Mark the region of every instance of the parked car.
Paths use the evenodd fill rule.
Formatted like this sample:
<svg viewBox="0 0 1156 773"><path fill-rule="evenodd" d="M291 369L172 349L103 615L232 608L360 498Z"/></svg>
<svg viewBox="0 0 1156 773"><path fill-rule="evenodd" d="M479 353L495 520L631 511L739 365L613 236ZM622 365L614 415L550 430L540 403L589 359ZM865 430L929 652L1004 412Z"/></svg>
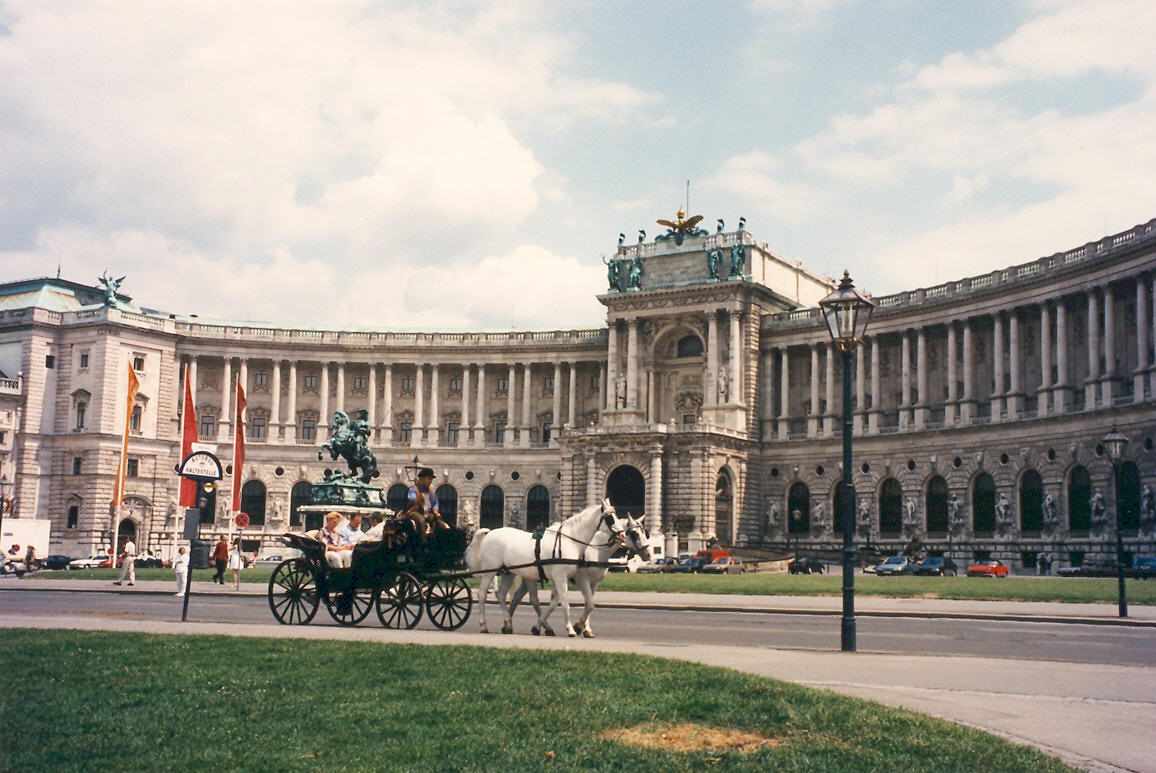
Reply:
<svg viewBox="0 0 1156 773"><path fill-rule="evenodd" d="M957 576L958 572L958 566L953 560L943 557L928 557L917 563L913 569L913 574L918 575L945 576Z"/></svg>
<svg viewBox="0 0 1156 773"><path fill-rule="evenodd" d="M637 571L640 573L659 573L668 571L671 567L677 563L677 559L670 557L663 557L656 559L650 563L640 566Z"/></svg>
<svg viewBox="0 0 1156 773"><path fill-rule="evenodd" d="M1006 578L1010 569L999 560L985 560L979 561L969 566L967 570L967 576L972 577L984 576L989 577L1001 577Z"/></svg>
<svg viewBox="0 0 1156 773"><path fill-rule="evenodd" d="M904 575L911 574L914 568L914 564L908 557L896 555L889 557L875 567L875 574L881 576Z"/></svg>
<svg viewBox="0 0 1156 773"><path fill-rule="evenodd" d="M80 569L107 568L111 566L111 558L106 554L103 553L99 554L94 554L88 557L75 559L69 563L69 569L75 570Z"/></svg>
<svg viewBox="0 0 1156 773"><path fill-rule="evenodd" d="M824 564L816 558L807 556L798 556L788 564L788 570L790 574L806 574L817 573L822 574L825 570Z"/></svg>
<svg viewBox="0 0 1156 773"><path fill-rule="evenodd" d="M7 575L14 575L18 578L23 577L27 570L26 564L21 560L8 560L0 564L0 574Z"/></svg>
<svg viewBox="0 0 1156 773"><path fill-rule="evenodd" d="M696 557L689 557L684 559L680 559L677 563L669 568L669 573L701 573L703 567L705 563L703 559Z"/></svg>
<svg viewBox="0 0 1156 773"><path fill-rule="evenodd" d="M275 565L279 564L287 558L279 554L277 555L268 555L259 557L256 562L257 565Z"/></svg>
<svg viewBox="0 0 1156 773"><path fill-rule="evenodd" d="M702 573L727 574L742 574L747 571L742 561L732 556L722 556L707 564L702 567Z"/></svg>
<svg viewBox="0 0 1156 773"><path fill-rule="evenodd" d="M43 562L44 568L54 570L65 569L69 568L69 565L72 560L69 556L56 554L46 556Z"/></svg>
<svg viewBox="0 0 1156 773"><path fill-rule="evenodd" d="M166 564L160 557L148 554L140 555L135 559L134 566L137 568L163 568Z"/></svg>
<svg viewBox="0 0 1156 773"><path fill-rule="evenodd" d="M1156 557L1146 556L1143 556L1134 558L1133 565L1134 576L1138 579L1148 579L1156 576Z"/></svg>

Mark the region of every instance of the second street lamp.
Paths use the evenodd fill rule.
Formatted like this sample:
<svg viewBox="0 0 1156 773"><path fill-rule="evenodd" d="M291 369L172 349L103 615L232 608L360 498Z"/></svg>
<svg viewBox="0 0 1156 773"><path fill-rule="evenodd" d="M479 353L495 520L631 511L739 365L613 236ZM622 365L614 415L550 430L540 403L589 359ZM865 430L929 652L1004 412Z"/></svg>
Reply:
<svg viewBox="0 0 1156 773"><path fill-rule="evenodd" d="M1123 542L1122 538L1120 468L1125 448L1129 442L1128 438L1114 428L1102 439L1101 443L1112 466L1115 503L1115 522L1118 588L1118 615L1123 618L1128 616L1125 588L1125 575Z"/></svg>
<svg viewBox="0 0 1156 773"><path fill-rule="evenodd" d="M851 375L854 348L863 341L866 327L875 304L857 292L847 271L845 271L838 288L819 303L831 337L841 354L843 406L842 446L843 456L843 523L843 608L841 634L841 650L850 653L857 649L854 609L854 570L855 554L854 537L855 515L855 498L852 483L852 440L853 418Z"/></svg>

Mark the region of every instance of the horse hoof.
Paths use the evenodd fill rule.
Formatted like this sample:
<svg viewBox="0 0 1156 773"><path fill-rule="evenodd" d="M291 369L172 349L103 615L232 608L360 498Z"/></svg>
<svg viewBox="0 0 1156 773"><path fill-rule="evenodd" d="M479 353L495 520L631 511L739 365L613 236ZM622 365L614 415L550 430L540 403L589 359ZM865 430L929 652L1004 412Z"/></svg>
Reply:
<svg viewBox="0 0 1156 773"><path fill-rule="evenodd" d="M502 635L503 634L512 634L513 632L512 626L503 626L501 630Z"/></svg>
<svg viewBox="0 0 1156 773"><path fill-rule="evenodd" d="M537 636L541 635L541 631L540 630L536 625L531 628L531 632L533 636Z"/></svg>
<svg viewBox="0 0 1156 773"><path fill-rule="evenodd" d="M582 634L584 638L595 638L595 636L592 631L586 630L584 630Z"/></svg>

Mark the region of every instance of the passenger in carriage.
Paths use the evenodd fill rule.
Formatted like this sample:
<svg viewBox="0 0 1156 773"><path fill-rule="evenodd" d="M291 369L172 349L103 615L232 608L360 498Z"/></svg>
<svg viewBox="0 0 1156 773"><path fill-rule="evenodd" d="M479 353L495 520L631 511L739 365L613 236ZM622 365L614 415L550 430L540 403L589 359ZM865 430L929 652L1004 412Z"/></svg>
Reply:
<svg viewBox="0 0 1156 773"><path fill-rule="evenodd" d="M432 482L435 476L433 470L429 468L422 468L419 472L415 484L409 488L407 500L408 506L403 516L411 519L414 523L417 532L424 542L427 535L435 531L450 528L443 520L438 507L438 499L433 489Z"/></svg>
<svg viewBox="0 0 1156 773"><path fill-rule="evenodd" d="M362 514L355 513L350 516L348 521L342 528L342 533L350 544L356 544L365 539L365 532L361 530L362 520Z"/></svg>
<svg viewBox="0 0 1156 773"><path fill-rule="evenodd" d="M319 539L326 545L326 558L330 566L337 569L348 568L351 564L353 543L348 540L340 527L341 515L336 512L331 512L326 515L324 528L320 530Z"/></svg>

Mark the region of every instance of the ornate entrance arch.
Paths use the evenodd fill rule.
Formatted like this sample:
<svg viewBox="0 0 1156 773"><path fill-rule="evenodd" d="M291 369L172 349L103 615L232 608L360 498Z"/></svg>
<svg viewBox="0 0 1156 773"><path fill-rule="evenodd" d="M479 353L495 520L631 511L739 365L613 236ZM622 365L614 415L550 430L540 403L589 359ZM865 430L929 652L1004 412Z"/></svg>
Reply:
<svg viewBox="0 0 1156 773"><path fill-rule="evenodd" d="M638 518L645 512L645 482L639 470L629 465L621 465L613 470L607 478L606 487L607 496L619 515L629 514Z"/></svg>

